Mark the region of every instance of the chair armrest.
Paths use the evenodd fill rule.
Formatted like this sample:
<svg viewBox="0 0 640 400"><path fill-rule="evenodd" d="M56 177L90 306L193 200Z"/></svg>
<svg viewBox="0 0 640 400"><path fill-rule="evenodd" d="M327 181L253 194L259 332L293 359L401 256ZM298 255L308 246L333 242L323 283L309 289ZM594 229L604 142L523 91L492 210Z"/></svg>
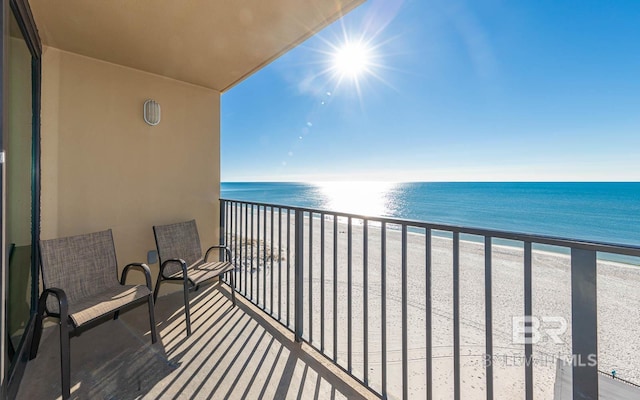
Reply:
<svg viewBox="0 0 640 400"><path fill-rule="evenodd" d="M139 268L144 272L145 276L146 283L149 290L153 291L151 277L151 273L149 268L146 264L142 263L130 263L124 267L121 277L120 282L123 286L126 281L126 277L130 268L134 267Z"/></svg>
<svg viewBox="0 0 640 400"><path fill-rule="evenodd" d="M187 266L186 262L182 259L177 258L173 258L171 259L165 260L160 266L159 274L163 276L164 276L163 273L166 266L171 263L176 263L180 264L181 267L183 272L183 275L186 279L187 275Z"/></svg>
<svg viewBox="0 0 640 400"><path fill-rule="evenodd" d="M211 250L218 249L224 249L227 257L227 261L231 261L231 253L229 248L224 245L215 245L210 247L208 247L210 248L206 251L204 259L206 263L208 261L208 257Z"/></svg>
<svg viewBox="0 0 640 400"><path fill-rule="evenodd" d="M60 323L67 323L68 317L68 302L66 294L63 289L57 288L49 288L44 290L40 296L38 306L40 310L44 311L46 308L46 302L49 295L52 295L56 297L59 305L59 313Z"/></svg>
<svg viewBox="0 0 640 400"><path fill-rule="evenodd" d="M38 300L38 308L35 320L35 327L33 333L32 342L29 350L29 360L32 360L36 357L38 350L42 333L42 324L45 314L59 318L61 341L61 354L63 350L62 346L65 342L64 337L68 335L70 322L68 314L68 302L66 294L61 288L49 288L48 289L44 289ZM46 307L47 300L49 295L55 296L58 302L59 308L59 314L49 313ZM68 336L65 344L67 345L66 350L68 355ZM66 361L62 360L63 369Z"/></svg>

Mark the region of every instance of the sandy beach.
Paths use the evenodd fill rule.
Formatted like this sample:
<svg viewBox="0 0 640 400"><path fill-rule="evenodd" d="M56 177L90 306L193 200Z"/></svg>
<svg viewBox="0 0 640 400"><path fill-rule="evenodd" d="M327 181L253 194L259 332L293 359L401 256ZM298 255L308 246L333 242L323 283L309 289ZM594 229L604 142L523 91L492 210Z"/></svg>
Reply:
<svg viewBox="0 0 640 400"><path fill-rule="evenodd" d="M324 219L324 247L321 243L321 220L313 217L313 233L310 239L308 217L305 223L303 256L304 264L304 338L331 358L336 354L340 365L349 370L348 332L351 328L351 368L355 376L364 381L365 341L367 364L366 379L375 390L382 391L382 331L381 228L373 226L368 227L366 282L367 286L365 302L364 231L361 221L354 219L351 230L351 258L348 253L349 231L346 221L338 221L337 246L333 247L334 227L332 218ZM640 268L613 262L598 261L598 369L609 372L615 368L618 376L636 383L640 382L640 362L635 355L640 349L640 338L633 327L640 326ZM537 250L533 247L533 316L541 318L553 317L542 324L540 341L533 346L534 394L536 399L552 399L557 359L571 357L571 317L570 260L567 255ZM238 259L240 289L253 287L258 303L286 324L287 263L289 266L289 326L293 328L293 231L293 214L290 221L290 249L286 247L287 223L285 213L279 226L277 211L274 215L273 241L271 237L271 216L267 214L265 241L264 213L260 215L260 236L255 216L253 237L241 229L226 239ZM524 344L514 344L512 318L524 315L523 251L516 247L492 245L493 263L492 273L494 398L511 399L524 397ZM460 241L460 319L461 389L463 399L485 399L485 359L484 244ZM433 235L431 250L433 377L434 399L453 399L453 252L451 239ZM409 398L425 398L426 376L426 317L425 234L408 233L408 276L407 289ZM390 225L386 232L386 324L387 390L391 398L402 398L402 316L401 232ZM558 320L567 322L567 330L555 340L544 332L544 328L559 329ZM366 339L364 323L365 310L368 322ZM337 345L334 349L334 320ZM278 278L281 289L278 302ZM274 288L272 305L272 274ZM349 303L349 279L351 295Z"/></svg>

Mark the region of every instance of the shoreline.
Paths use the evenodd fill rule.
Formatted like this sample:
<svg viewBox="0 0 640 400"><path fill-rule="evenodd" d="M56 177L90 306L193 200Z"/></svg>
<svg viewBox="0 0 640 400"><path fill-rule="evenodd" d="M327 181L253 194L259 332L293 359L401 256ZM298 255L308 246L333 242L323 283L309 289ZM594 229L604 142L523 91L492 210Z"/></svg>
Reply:
<svg viewBox="0 0 640 400"><path fill-rule="evenodd" d="M640 268L640 256L630 256L613 253L597 252L597 260L634 268ZM546 253L556 255L569 256L570 251L570 247L554 246L533 242L533 252L542 253ZM500 247L516 249L522 249L522 241L492 237L492 247ZM483 245L483 236L464 233L460 233L460 242L474 243ZM442 238L452 240L451 236L453 232L444 230L432 230L432 237ZM424 229L409 226L407 230L408 235L416 235L424 237L425 233L415 231L418 229ZM362 227L364 224L364 218L352 218L352 227ZM373 229L382 230L381 222L369 220L369 229ZM338 225L348 226L348 217L338 216ZM394 226L399 225L394 223L388 223L386 229L396 232L402 231ZM320 221L321 216L314 214L313 221ZM333 221L332 215L325 215L325 220ZM304 218L307 222L309 217L306 214ZM507 244L511 242L515 244Z"/></svg>

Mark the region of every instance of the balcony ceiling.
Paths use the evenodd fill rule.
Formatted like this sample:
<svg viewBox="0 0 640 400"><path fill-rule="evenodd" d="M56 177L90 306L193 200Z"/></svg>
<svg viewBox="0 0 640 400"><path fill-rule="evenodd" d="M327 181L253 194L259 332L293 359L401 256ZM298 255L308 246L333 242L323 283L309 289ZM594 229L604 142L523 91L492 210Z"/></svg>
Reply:
<svg viewBox="0 0 640 400"><path fill-rule="evenodd" d="M43 43L48 46L210 88L224 92L253 73L363 2L364 0L206 0L173 1L169 0L121 0L99 1L75 0L30 0L30 5Z"/></svg>

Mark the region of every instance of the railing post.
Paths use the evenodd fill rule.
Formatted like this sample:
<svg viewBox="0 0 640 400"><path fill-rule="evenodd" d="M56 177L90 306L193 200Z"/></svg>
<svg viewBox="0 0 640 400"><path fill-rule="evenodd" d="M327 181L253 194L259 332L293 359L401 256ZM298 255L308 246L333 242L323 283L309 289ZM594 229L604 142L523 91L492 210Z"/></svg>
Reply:
<svg viewBox="0 0 640 400"><path fill-rule="evenodd" d="M226 234L225 229L226 204L226 200L219 200L219 212L220 210L219 218L220 216L219 225L219 245L225 245L225 238ZM224 250L221 248L219 251L219 261L224 261Z"/></svg>
<svg viewBox="0 0 640 400"><path fill-rule="evenodd" d="M524 244L524 315L526 323L532 320L532 264L532 243L527 240ZM525 338L525 394L525 400L533 400L533 345L532 334L527 332Z"/></svg>
<svg viewBox="0 0 640 400"><path fill-rule="evenodd" d="M408 270L408 258L407 225L403 223L401 234L401 280L402 284L401 291L401 307L402 311L401 315L402 335L402 397L405 400L409 398L408 361Z"/></svg>
<svg viewBox="0 0 640 400"><path fill-rule="evenodd" d="M493 347L492 300L492 237L486 235L484 239L485 263L485 362L486 396L486 400L493 400L493 363L494 359L493 354Z"/></svg>
<svg viewBox="0 0 640 400"><path fill-rule="evenodd" d="M453 373L454 389L454 400L461 400L461 386L460 371L461 367L460 330L460 284L459 280L460 274L460 232L453 232L453 302L453 363L454 369Z"/></svg>
<svg viewBox="0 0 640 400"><path fill-rule="evenodd" d="M597 297L596 268L597 260L595 251L571 248L571 293L572 315L572 367L573 377L572 381L573 391L573 399L598 399L597 335Z"/></svg>
<svg viewBox="0 0 640 400"><path fill-rule="evenodd" d="M294 229L295 243L294 279L295 319L295 342L302 342L303 330L303 257L304 235L304 216L302 210L296 209L295 212L295 225Z"/></svg>

